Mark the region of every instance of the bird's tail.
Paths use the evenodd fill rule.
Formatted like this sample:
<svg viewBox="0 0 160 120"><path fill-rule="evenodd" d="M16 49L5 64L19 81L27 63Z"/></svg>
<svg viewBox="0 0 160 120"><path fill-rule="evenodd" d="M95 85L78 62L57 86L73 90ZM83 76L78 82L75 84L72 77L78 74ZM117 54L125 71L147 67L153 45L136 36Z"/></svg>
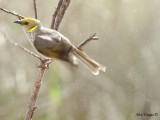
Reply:
<svg viewBox="0 0 160 120"><path fill-rule="evenodd" d="M73 53L77 59L87 67L94 75L98 75L99 73L99 71L101 71L105 72L106 67L100 64L92 59L83 52L78 49L75 47L73 49Z"/></svg>

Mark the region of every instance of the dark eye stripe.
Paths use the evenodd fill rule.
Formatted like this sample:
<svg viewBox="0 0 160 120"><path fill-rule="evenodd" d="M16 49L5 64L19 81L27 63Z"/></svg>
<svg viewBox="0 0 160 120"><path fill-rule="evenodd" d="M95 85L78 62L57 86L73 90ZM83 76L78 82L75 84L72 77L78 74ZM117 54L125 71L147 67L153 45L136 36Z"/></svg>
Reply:
<svg viewBox="0 0 160 120"><path fill-rule="evenodd" d="M23 24L27 25L30 23L26 22Z"/></svg>

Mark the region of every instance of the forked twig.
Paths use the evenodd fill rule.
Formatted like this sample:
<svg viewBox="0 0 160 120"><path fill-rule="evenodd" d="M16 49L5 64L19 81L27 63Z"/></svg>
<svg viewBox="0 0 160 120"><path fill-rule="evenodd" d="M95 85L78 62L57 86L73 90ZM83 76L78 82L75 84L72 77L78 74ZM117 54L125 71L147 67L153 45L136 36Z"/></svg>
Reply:
<svg viewBox="0 0 160 120"><path fill-rule="evenodd" d="M66 10L68 8L70 1L71 0L63 0L62 4L57 16L56 22L54 28L54 29L58 31L59 27L60 24L62 20Z"/></svg>
<svg viewBox="0 0 160 120"><path fill-rule="evenodd" d="M20 19L24 19L25 17L19 14L14 11L11 11L7 10L4 8L0 6L0 10L1 10L7 13L15 16L19 18Z"/></svg>
<svg viewBox="0 0 160 120"><path fill-rule="evenodd" d="M33 0L33 4L34 8L35 19L37 19L37 11L36 0Z"/></svg>
<svg viewBox="0 0 160 120"><path fill-rule="evenodd" d="M56 10L53 15L51 25L51 27L49 28L54 29L55 23L56 18L60 8L62 4L63 0L59 0L59 2L57 6Z"/></svg>
<svg viewBox="0 0 160 120"><path fill-rule="evenodd" d="M85 40L80 44L78 45L78 49L82 50L82 47L92 40L98 40L98 37L95 37L96 33L94 33L94 34L89 37L89 38Z"/></svg>
<svg viewBox="0 0 160 120"><path fill-rule="evenodd" d="M60 0L56 9L56 10L53 15L51 26L51 27L49 28L54 29L58 31L59 27L60 24L62 20L66 10L68 7L70 3L70 0Z"/></svg>
<svg viewBox="0 0 160 120"><path fill-rule="evenodd" d="M26 120L32 120L33 115L37 107L36 104L37 99L39 91L41 86L41 82L45 72L45 70L49 68L49 64L54 61L50 59L42 60L42 58L41 58L37 55L32 52L30 52L30 51L19 44L8 38L4 32L4 36L6 40L15 46L19 48L33 56L37 58L41 61L41 64L37 67L41 68L37 79L35 80L33 89L29 104L25 119Z"/></svg>

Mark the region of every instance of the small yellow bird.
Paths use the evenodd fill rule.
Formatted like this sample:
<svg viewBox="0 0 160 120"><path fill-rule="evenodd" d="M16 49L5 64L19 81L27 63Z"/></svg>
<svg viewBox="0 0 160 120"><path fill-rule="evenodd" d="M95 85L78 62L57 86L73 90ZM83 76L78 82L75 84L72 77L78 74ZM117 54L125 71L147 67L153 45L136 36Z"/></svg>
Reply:
<svg viewBox="0 0 160 120"><path fill-rule="evenodd" d="M24 18L24 19L13 22L19 24L20 24L29 38L30 41L37 51L46 57L50 58L54 58L65 61L69 62L74 65L77 65L77 59L85 65L94 75L98 75L99 73L99 71L101 71L105 72L106 67L98 63L92 59L83 52L70 43L69 39L68 39L60 33L59 32L52 29L46 28L42 26L39 20L32 18Z"/></svg>

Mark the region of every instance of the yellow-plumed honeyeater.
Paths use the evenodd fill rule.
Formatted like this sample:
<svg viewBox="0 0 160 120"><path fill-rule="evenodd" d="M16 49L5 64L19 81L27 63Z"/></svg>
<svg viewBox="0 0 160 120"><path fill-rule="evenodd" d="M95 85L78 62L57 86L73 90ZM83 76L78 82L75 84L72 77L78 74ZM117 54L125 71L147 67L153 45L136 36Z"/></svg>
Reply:
<svg viewBox="0 0 160 120"><path fill-rule="evenodd" d="M69 62L74 65L78 64L77 63L77 59L85 65L94 75L98 75L99 73L99 71L101 71L105 72L106 67L100 64L92 59L83 52L70 43L69 39L68 39L60 33L59 32L52 29L46 28L42 26L39 20L32 18L24 18L24 19L13 22L19 24L20 24L26 33L30 40L32 45L34 46L37 51L46 57L50 58L54 58L65 61Z"/></svg>

